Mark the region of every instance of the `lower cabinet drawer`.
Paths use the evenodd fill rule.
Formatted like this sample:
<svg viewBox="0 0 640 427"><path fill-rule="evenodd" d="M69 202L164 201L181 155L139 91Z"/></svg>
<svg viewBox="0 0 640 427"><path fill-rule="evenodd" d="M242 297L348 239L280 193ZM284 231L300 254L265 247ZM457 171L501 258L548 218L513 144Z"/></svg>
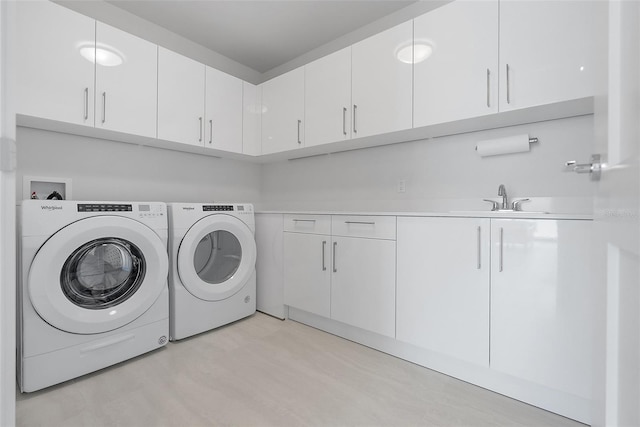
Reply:
<svg viewBox="0 0 640 427"><path fill-rule="evenodd" d="M332 235L337 236L354 237L375 238L377 239L396 240L396 216L373 216L351 215L332 215Z"/></svg>

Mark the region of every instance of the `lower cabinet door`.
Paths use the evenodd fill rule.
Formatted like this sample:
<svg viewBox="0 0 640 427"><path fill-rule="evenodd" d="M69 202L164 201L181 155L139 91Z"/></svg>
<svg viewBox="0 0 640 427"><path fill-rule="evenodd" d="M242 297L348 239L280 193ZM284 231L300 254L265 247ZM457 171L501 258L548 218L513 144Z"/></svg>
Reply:
<svg viewBox="0 0 640 427"><path fill-rule="evenodd" d="M591 241L591 222L575 220L502 220L492 220L491 354L491 367L496 370L558 390L588 399L592 397L593 336L597 318L595 291L596 281L590 277Z"/></svg>
<svg viewBox="0 0 640 427"><path fill-rule="evenodd" d="M335 320L373 332L395 338L395 268L396 242L389 240L341 237L333 237L332 251L331 308L331 318Z"/></svg>
<svg viewBox="0 0 640 427"><path fill-rule="evenodd" d="M330 317L330 295L331 289L330 260L329 256L330 252L331 236L308 234L284 232L284 304L293 307L328 318Z"/></svg>
<svg viewBox="0 0 640 427"><path fill-rule="evenodd" d="M489 219L467 218L431 218L408 217L397 219L397 339L426 349L485 366L489 365L489 274L490 226Z"/></svg>

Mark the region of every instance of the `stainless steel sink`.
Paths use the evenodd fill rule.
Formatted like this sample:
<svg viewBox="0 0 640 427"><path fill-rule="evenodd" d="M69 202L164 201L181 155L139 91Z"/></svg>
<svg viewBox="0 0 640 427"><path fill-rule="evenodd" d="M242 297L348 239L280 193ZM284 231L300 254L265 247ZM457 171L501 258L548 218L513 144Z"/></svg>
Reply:
<svg viewBox="0 0 640 427"><path fill-rule="evenodd" d="M523 216L530 215L534 215L549 214L549 212L541 211L517 211L508 209L504 210L500 209L500 210L491 211L483 210L470 210L450 211L451 214L477 215L483 215L483 216L488 214L493 215L502 215L506 216L511 215Z"/></svg>

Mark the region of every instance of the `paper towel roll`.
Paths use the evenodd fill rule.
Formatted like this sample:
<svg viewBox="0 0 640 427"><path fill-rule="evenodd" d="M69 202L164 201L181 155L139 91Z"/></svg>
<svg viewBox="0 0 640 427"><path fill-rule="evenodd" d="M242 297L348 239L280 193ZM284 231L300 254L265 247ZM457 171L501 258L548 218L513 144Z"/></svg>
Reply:
<svg viewBox="0 0 640 427"><path fill-rule="evenodd" d="M478 142L476 146L476 151L481 157L512 153L525 152L530 150L529 138L528 134L522 134L498 139L488 140Z"/></svg>

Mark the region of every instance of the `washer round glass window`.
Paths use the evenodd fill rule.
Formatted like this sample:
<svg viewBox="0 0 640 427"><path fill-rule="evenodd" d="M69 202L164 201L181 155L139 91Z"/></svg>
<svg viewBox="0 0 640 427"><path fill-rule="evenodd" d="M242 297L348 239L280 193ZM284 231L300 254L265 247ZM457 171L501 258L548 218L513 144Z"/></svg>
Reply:
<svg viewBox="0 0 640 427"><path fill-rule="evenodd" d="M61 274L61 287L64 294L70 301L81 307L89 309L103 309L115 306L127 300L138 290L144 279L146 270L144 257L139 248L127 240L115 238L100 238L87 243L75 250L67 259L63 266Z"/></svg>
<svg viewBox="0 0 640 427"><path fill-rule="evenodd" d="M204 236L197 245L194 256L194 267L196 272L201 279L207 283L212 284L221 284L233 277L240 265L242 257L242 250L241 245L236 236L229 232L224 230L217 230Z"/></svg>

